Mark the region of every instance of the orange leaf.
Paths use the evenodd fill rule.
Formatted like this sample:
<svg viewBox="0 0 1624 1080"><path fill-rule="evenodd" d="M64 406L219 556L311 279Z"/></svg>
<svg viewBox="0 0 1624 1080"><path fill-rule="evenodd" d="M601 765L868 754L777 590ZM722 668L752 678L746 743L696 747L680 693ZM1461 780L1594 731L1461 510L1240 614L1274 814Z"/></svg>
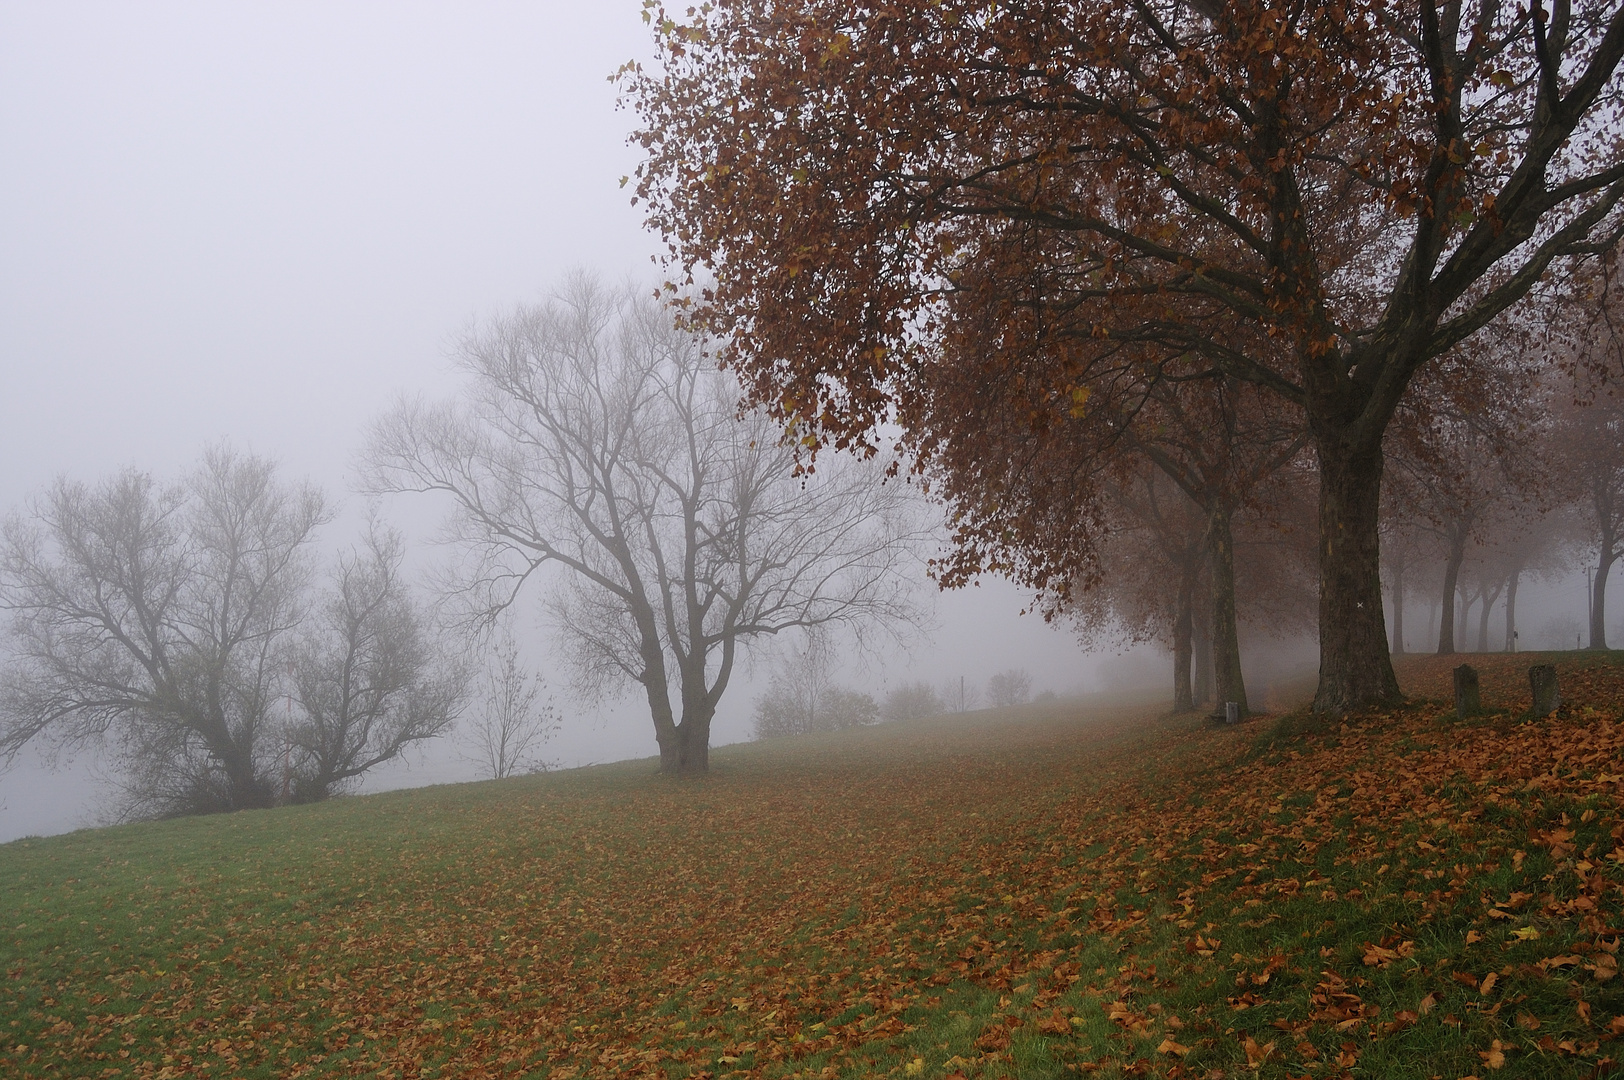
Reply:
<svg viewBox="0 0 1624 1080"><path fill-rule="evenodd" d="M1190 1048L1174 1041L1171 1037L1166 1037L1157 1048L1157 1053L1164 1053L1184 1057L1190 1052Z"/></svg>

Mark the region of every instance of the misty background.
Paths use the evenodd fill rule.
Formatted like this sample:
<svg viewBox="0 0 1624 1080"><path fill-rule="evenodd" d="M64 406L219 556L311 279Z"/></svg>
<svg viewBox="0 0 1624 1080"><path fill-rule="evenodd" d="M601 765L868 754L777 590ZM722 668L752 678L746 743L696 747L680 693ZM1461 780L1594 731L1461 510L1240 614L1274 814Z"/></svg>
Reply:
<svg viewBox="0 0 1624 1080"><path fill-rule="evenodd" d="M324 533L324 552L350 542L366 503L351 492L356 457L372 421L401 395L448 396L458 385L447 350L470 322L540 296L574 267L653 286L658 248L620 184L640 155L624 141L633 117L617 109L610 75L624 63L652 56L640 0L593 2L248 5L15 3L0 8L0 348L0 510L14 509L60 474L92 482L128 465L171 478L190 468L205 445L222 440L281 462L283 479L309 478L345 506ZM936 598L934 629L908 649L849 659L844 680L876 694L911 679L978 688L1004 668L1028 669L1035 689L1065 694L1170 682L1164 654L1152 648L1084 655L1067 627L1020 614L1030 598L1005 581ZM563 767L649 755L657 751L645 704L636 696L598 705L571 700L533 602L517 620L528 659L546 675L565 725L542 754ZM94 760L63 761L53 772L32 751L0 778L0 841L95 823L100 791ZM1520 601L1523 647L1572 647L1586 617L1584 572L1527 584ZM362 790L477 778L452 737L368 775ZM732 684L715 719L714 745L746 739L764 665L756 664ZM413 543L413 566L432 564L435 511L427 501L392 500L381 510ZM1312 660L1312 644L1256 643L1247 656L1262 701L1273 674Z"/></svg>

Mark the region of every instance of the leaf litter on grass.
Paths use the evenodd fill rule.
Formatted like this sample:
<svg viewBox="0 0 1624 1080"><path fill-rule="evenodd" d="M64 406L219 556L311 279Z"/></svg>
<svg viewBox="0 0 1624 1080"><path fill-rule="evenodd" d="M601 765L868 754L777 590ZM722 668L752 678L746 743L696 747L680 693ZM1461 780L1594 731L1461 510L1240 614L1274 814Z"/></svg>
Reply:
<svg viewBox="0 0 1624 1080"><path fill-rule="evenodd" d="M1515 679L1485 673L1484 701L1502 714L1463 724L1433 700L1301 734L1259 738L1260 724L1214 729L1129 709L1091 722L1062 707L996 722L959 718L718 752L716 776L670 783L634 766L332 802L322 806L107 830L0 847L0 1074L26 1076L1168 1076L1590 1076L1609 1069L1624 1022L1617 957L1624 836L1624 668L1605 659L1561 658L1565 710L1541 722L1518 723ZM1448 666L1428 659L1400 669L1412 692L1442 694Z"/></svg>

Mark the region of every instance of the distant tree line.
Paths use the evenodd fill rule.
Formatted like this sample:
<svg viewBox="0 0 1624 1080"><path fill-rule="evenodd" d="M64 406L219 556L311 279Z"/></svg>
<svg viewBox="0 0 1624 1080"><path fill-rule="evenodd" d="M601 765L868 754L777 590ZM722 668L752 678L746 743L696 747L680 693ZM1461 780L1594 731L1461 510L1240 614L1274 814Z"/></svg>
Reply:
<svg viewBox="0 0 1624 1080"><path fill-rule="evenodd" d="M755 699L753 732L756 739L834 731L886 721L921 719L980 706L981 692L956 681L948 691L941 691L927 681L912 681L893 686L878 704L871 695L835 683L836 653L824 637L812 637L780 656L772 669L767 690ZM1032 699L1030 672L1012 667L989 678L985 694L986 704L996 709L1024 704Z"/></svg>

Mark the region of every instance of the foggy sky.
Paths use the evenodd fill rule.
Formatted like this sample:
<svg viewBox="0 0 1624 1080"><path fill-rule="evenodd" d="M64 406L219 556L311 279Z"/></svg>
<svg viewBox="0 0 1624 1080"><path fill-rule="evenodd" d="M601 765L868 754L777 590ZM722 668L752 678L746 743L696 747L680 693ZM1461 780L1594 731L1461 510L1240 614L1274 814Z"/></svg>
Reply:
<svg viewBox="0 0 1624 1080"><path fill-rule="evenodd" d="M131 464L170 477L190 467L205 444L222 439L281 461L286 479L309 477L351 508L324 536L330 548L349 542L359 500L348 494L353 464L368 423L400 393L448 394L455 387L446 347L469 321L539 296L566 271L582 266L614 279L655 281L657 244L619 183L638 161L608 76L624 62L652 55L639 0L501 3L88 4L52 2L0 6L0 406L0 510L11 510L59 474L92 481ZM861 679L872 691L915 677L940 684L963 673L973 686L1006 666L1028 667L1038 689L1073 690L1089 684L1094 666L1066 635L1017 616L1025 598L995 581L942 603L936 647L871 658ZM0 840L92 823L95 793L84 760L53 776L31 759L0 780ZM567 765L655 753L650 721L633 699L604 709L559 702L570 723L547 753ZM445 746L369 781L369 786L468 778L474 773ZM748 737L752 686L740 679L725 698L714 729L717 743ZM412 507L390 509L412 534Z"/></svg>
<svg viewBox="0 0 1624 1080"><path fill-rule="evenodd" d="M89 4L54 1L0 6L0 511L13 508L60 473L92 481L131 464L171 477L191 466L206 443L222 439L281 461L286 479L309 477L351 508L323 539L331 550L349 541L358 512L349 477L368 423L400 393L449 394L455 387L446 347L471 320L534 298L574 267L653 283L658 246L618 182L637 164L608 74L651 53L639 0L500 3ZM1153 655L1084 657L1068 635L1017 615L1027 597L1004 582L941 599L934 644L869 658L852 680L875 692L909 679L979 684L1004 667L1026 666L1039 690L1075 691L1130 676L1169 681L1165 661ZM53 775L31 758L0 780L0 840L92 823L96 793L84 759ZM566 765L655 753L649 717L634 698L599 708L559 696L568 724L547 755ZM448 743L369 779L369 787L473 777ZM1546 611L1533 584L1520 601L1526 630L1584 613L1577 573L1547 591ZM748 737L752 685L741 677L724 700L713 730L717 744ZM412 536L426 534L423 507L387 507ZM533 614L526 620L532 656L546 656ZM543 665L557 689L564 675Z"/></svg>

